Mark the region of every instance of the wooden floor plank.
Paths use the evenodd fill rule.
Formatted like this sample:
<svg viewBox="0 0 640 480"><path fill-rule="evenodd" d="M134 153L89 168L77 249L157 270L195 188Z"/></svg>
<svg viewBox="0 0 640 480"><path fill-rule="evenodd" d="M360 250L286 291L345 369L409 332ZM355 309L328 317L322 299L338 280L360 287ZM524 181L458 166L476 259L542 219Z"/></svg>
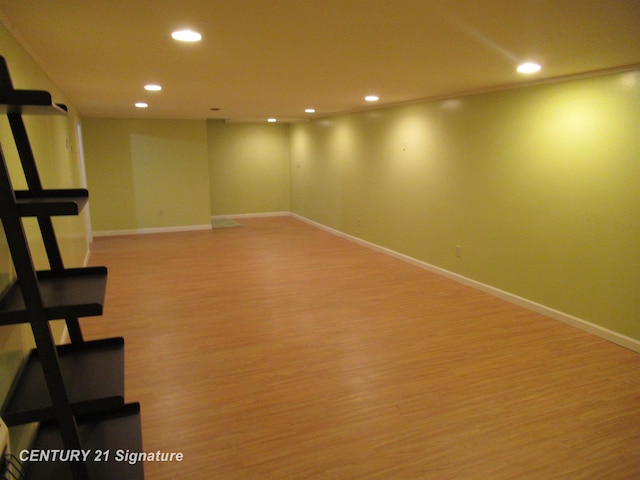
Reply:
<svg viewBox="0 0 640 480"><path fill-rule="evenodd" d="M147 479L441 479L640 479L640 355L569 326L332 235L291 218L242 219L242 227L210 231L100 238L92 246L91 264L109 266L105 316L100 319L82 319L86 338L122 335L126 338L126 399L141 402L145 451L183 452L183 462L145 463Z"/></svg>

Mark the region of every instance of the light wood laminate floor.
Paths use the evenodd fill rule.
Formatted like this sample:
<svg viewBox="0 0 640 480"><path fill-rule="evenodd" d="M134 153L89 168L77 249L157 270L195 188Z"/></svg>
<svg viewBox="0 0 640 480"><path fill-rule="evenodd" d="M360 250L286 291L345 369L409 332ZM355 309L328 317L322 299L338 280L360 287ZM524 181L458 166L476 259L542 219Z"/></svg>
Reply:
<svg viewBox="0 0 640 480"><path fill-rule="evenodd" d="M640 479L640 355L574 328L330 234L292 218L241 219L242 227L182 233L97 238L92 247L91 264L109 266L105 317L81 319L86 338L125 336L127 401L141 401L144 451L183 452L183 462L145 463L146 479L248 480L259 479L435 479L439 480L562 479Z"/></svg>

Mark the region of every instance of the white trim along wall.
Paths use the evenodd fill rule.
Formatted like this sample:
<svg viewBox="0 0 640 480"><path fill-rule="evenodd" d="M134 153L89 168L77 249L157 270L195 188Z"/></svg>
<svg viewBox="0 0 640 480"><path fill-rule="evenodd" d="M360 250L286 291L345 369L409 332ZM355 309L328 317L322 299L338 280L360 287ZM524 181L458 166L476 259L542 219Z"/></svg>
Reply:
<svg viewBox="0 0 640 480"><path fill-rule="evenodd" d="M154 228L146 228L126 230L93 231L93 236L95 237L121 236L130 235L163 233L169 233L186 231L205 230L213 229L211 225L193 225L189 226L162 227Z"/></svg>
<svg viewBox="0 0 640 480"><path fill-rule="evenodd" d="M405 255L333 229L293 213L291 216L329 232L364 246L389 255L406 262L485 292L504 300L534 311L593 334L624 347L640 353L640 341L634 339L579 318L496 288Z"/></svg>
<svg viewBox="0 0 640 480"><path fill-rule="evenodd" d="M213 216L211 220L289 216L335 235L341 237L365 247L370 248L416 266L485 292L504 300L518 305L585 331L629 349L640 353L640 341L626 336L579 318L499 289L427 263L389 249L347 234L294 213L286 212L267 212L267 213L219 215ZM212 229L211 225L196 225L190 226L94 232L94 237L157 233L164 233L195 230L205 230Z"/></svg>

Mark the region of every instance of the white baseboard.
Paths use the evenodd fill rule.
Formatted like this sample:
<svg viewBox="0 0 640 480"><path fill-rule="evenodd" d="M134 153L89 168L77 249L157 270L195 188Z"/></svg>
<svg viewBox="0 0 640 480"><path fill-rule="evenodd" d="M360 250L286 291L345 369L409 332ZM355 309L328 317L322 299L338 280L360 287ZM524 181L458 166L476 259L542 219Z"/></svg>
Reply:
<svg viewBox="0 0 640 480"><path fill-rule="evenodd" d="M522 297L449 271L387 248L375 244L326 226L295 213L291 213L292 217L340 237L414 265L485 292L501 299L555 319L595 335L629 349L640 353L640 341L574 316L554 309Z"/></svg>
<svg viewBox="0 0 640 480"><path fill-rule="evenodd" d="M236 214L214 215L210 218L213 220L228 219L255 218L276 217L291 216L291 212L287 211L281 212L274 212L254 213Z"/></svg>
<svg viewBox="0 0 640 480"><path fill-rule="evenodd" d="M234 219L290 216L340 237L374 250L381 252L403 261L488 293L499 298L552 318L598 336L621 346L640 353L640 340L635 339L585 320L486 284L477 281L384 247L345 233L309 219L298 214L286 211L288 212L276 212L215 215L211 217L212 220L232 218ZM179 232L212 229L211 225L203 225L155 228L129 230L99 231L93 233L95 237Z"/></svg>
<svg viewBox="0 0 640 480"><path fill-rule="evenodd" d="M122 236L129 235L149 234L182 232L187 231L209 230L213 229L210 223L205 225L194 225L184 226L166 227L118 230L96 231L92 232L94 237ZM221 219L259 218L266 217L273 217L290 216L290 212L284 211L282 212L248 213L249 214L235 214L215 215L211 217L212 220Z"/></svg>
<svg viewBox="0 0 640 480"><path fill-rule="evenodd" d="M97 231L92 232L94 237L119 236L130 235L165 233L169 233L204 230L211 230L212 228L211 224L207 224L205 225L198 225L182 226L168 227L148 228L124 230Z"/></svg>

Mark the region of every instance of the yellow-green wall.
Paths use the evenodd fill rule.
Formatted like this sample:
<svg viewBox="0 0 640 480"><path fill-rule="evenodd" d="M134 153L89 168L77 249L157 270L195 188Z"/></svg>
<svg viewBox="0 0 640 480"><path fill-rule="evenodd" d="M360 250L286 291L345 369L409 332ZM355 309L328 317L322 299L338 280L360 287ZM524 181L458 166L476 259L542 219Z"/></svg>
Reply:
<svg viewBox="0 0 640 480"><path fill-rule="evenodd" d="M247 214L281 212L289 212L289 126L281 124L237 124L211 120L207 122L208 128L210 177L211 181L211 215Z"/></svg>
<svg viewBox="0 0 640 480"><path fill-rule="evenodd" d="M45 188L71 188L82 187L82 177L79 153L79 141L77 131L80 120L76 109L69 103L67 98L49 78L34 60L15 40L0 22L0 53L7 62L14 88L21 89L37 89L49 91L52 95L54 102L66 104L70 112L65 116L25 116L24 121L37 164L42 183ZM53 219L65 263L71 266L83 265L87 253L88 243L85 233L85 217L60 217ZM12 178L15 189L27 188L13 139L6 116L2 115L0 119L0 141ZM26 227L31 234L31 240L34 247L34 260L39 268L46 268L47 262L39 236L35 220L26 219Z"/></svg>
<svg viewBox="0 0 640 480"><path fill-rule="evenodd" d="M640 248L640 194L640 72L628 72L326 118L293 125L237 124L214 121L176 121L87 119L83 122L94 230L121 230L200 223L206 220L159 223L157 212L164 208L151 201L141 217L139 203L148 201L150 183L140 184L138 178L160 178L166 190L176 176L173 158L198 157L196 170L209 179L209 190L198 187L198 197L208 216L290 211L308 219L435 266L640 341ZM175 151L160 162L146 161L134 169L134 158L162 156L160 150ZM130 136L137 127L147 140L131 145ZM194 200L182 212L185 216L198 206ZM183 181L176 181L176 195L183 191ZM194 139L190 148L183 142L184 136ZM190 149L198 154L184 155Z"/></svg>
<svg viewBox="0 0 640 480"><path fill-rule="evenodd" d="M154 120L85 118L82 125L88 184L90 190L92 226L96 232L109 231L154 229L172 227L193 227L210 225L209 193L209 171L208 167L206 122L194 120Z"/></svg>
<svg viewBox="0 0 640 480"><path fill-rule="evenodd" d="M37 89L50 91L56 103L66 103L69 109L68 116L25 116L24 120L44 188L82 188L82 179L77 128L80 121L76 110L66 97L48 77L30 55L22 48L5 28L0 23L0 54L6 59L14 88L20 89ZM27 325L0 327L0 401L5 397L15 373L26 353L33 345L31 330ZM84 214L76 217L58 217L54 219L54 225L65 264L69 267L83 266L88 253L88 244ZM0 119L0 141L10 172L14 188L18 189L26 187L14 142L6 117L2 115ZM37 225L34 219L25 219L25 225L36 269L47 269L48 264ZM13 276L5 240L0 242L0 271ZM13 428L11 432L13 446L24 446L28 439L30 429ZM62 337L64 328L63 321L53 322L54 336L58 339Z"/></svg>
<svg viewBox="0 0 640 480"><path fill-rule="evenodd" d="M640 72L630 72L545 85L334 117L291 126L291 211L332 228L593 323L635 339L640 339L640 110ZM456 256L456 247L461 246L461 256Z"/></svg>
<svg viewBox="0 0 640 480"><path fill-rule="evenodd" d="M210 225L211 216L289 212L289 125L230 123L222 121L84 118L82 125L85 157L91 208L92 226L96 234L193 227Z"/></svg>

